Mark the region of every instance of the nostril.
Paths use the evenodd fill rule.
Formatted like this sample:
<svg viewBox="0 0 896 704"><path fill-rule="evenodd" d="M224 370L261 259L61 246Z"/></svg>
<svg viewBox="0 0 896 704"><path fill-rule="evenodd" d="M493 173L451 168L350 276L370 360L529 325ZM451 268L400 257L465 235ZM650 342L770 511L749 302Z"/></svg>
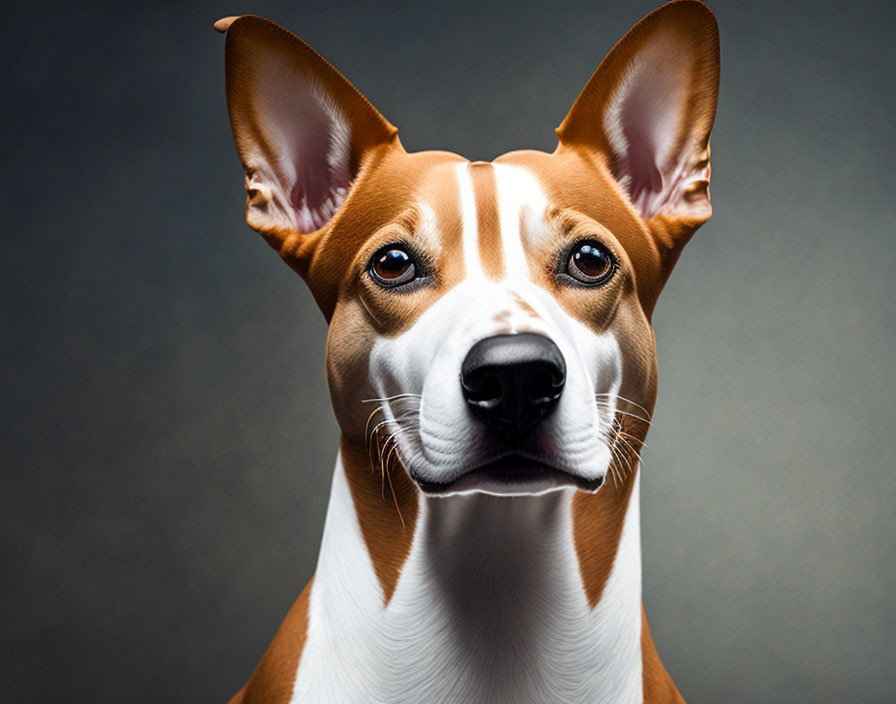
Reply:
<svg viewBox="0 0 896 704"><path fill-rule="evenodd" d="M550 402L557 396L559 391L552 378L552 375L545 371L536 371L530 379L527 389L527 397L529 402L535 404L541 404Z"/></svg>
<svg viewBox="0 0 896 704"><path fill-rule="evenodd" d="M503 395L503 387L498 375L486 373L471 381L464 384L465 397L469 403L484 408L493 408L500 402Z"/></svg>

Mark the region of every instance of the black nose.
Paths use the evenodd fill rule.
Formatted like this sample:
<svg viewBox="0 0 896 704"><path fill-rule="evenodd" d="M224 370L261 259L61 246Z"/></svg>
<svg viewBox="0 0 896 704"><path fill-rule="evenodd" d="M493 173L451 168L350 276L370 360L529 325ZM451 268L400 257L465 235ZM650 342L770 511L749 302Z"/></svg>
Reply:
<svg viewBox="0 0 896 704"><path fill-rule="evenodd" d="M544 335L532 333L498 335L481 340L471 348L462 365L461 381L464 397L474 413L487 424L499 430L508 439L518 439L524 431L535 425L552 412L560 398L565 382L565 361L557 345Z"/></svg>

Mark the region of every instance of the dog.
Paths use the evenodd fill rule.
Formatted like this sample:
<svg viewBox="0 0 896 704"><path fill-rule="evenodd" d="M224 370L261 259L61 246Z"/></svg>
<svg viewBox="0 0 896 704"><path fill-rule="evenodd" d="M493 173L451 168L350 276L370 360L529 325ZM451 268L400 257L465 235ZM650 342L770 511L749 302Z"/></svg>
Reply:
<svg viewBox="0 0 896 704"><path fill-rule="evenodd" d="M406 153L394 127L339 73L303 41L269 20L250 15L224 18L214 26L226 35L226 94L232 130L245 174L247 222L304 278L329 325L326 371L341 438L317 568L244 688L231 701L235 703L340 702L430 703L683 702L653 645L641 601L638 461L656 399L657 359L651 319L655 303L685 243L711 215L709 144L719 85L719 31L710 9L695 0L676 0L647 15L614 47L590 79L558 129L555 152L515 151L488 162L472 162L449 152Z"/></svg>

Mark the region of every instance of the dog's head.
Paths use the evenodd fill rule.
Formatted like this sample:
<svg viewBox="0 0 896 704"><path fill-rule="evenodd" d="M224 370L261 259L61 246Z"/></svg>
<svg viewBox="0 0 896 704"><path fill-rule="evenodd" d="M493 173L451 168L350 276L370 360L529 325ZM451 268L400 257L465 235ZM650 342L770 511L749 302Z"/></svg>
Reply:
<svg viewBox="0 0 896 704"><path fill-rule="evenodd" d="M556 132L560 140L555 152L515 151L486 164L443 152L406 153L394 128L338 72L298 38L268 20L248 15L219 23L227 33L227 96L233 130L246 175L247 219L306 281L330 325L327 355L331 393L345 442L371 445L373 463L399 462L422 490L432 494L477 491L505 494L541 492L563 485L596 491L610 468L638 451L654 404L657 360L650 318L656 299L687 239L709 216L709 139L715 111L719 69L717 28L711 12L698 1L670 2L641 21L605 58Z"/></svg>

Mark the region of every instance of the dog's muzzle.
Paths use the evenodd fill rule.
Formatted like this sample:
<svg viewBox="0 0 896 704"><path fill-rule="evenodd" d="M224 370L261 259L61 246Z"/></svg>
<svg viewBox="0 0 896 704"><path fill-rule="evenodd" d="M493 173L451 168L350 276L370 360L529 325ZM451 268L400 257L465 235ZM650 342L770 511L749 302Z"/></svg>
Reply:
<svg viewBox="0 0 896 704"><path fill-rule="evenodd" d="M485 451L482 444L470 458L470 465L447 480L411 475L425 492L434 495L480 492L504 496L535 494L568 487L594 492L602 485L603 474L593 476L571 468L560 450L564 438L553 437L558 431L557 427L539 426L558 409L565 385L567 372L565 359L557 344L545 335L526 332L491 336L476 342L469 350L461 365L460 381L463 397L473 417L472 422L484 424L487 438Z"/></svg>

